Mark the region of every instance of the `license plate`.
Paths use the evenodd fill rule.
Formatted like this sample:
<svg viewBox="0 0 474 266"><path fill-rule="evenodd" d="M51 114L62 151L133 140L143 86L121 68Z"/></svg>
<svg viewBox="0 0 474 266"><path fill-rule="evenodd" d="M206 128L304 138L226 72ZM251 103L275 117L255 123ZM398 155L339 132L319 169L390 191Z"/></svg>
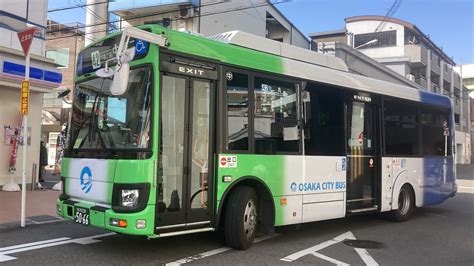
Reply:
<svg viewBox="0 0 474 266"><path fill-rule="evenodd" d="M89 209L78 207L75 208L75 213L74 220L75 222L84 225L89 225Z"/></svg>

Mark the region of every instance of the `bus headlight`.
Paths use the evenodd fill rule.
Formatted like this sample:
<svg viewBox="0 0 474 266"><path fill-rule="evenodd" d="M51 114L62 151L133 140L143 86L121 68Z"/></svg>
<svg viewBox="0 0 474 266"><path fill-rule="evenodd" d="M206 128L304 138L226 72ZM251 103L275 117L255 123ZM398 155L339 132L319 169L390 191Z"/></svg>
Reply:
<svg viewBox="0 0 474 266"><path fill-rule="evenodd" d="M119 213L126 213L139 212L145 209L148 205L148 200L150 192L150 183L130 183L126 184L114 183L112 191L112 211Z"/></svg>
<svg viewBox="0 0 474 266"><path fill-rule="evenodd" d="M135 207L138 205L139 199L139 189L124 189L122 190L121 191L121 197L120 206L125 207Z"/></svg>

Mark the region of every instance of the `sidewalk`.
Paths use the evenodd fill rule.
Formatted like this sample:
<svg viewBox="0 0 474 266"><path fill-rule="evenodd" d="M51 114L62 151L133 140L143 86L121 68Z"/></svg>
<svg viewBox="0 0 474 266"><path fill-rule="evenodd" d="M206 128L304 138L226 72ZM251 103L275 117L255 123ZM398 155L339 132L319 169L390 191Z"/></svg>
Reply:
<svg viewBox="0 0 474 266"><path fill-rule="evenodd" d="M26 217L41 216L51 216L56 217L56 200L61 192L59 191L46 190L42 191L27 191L26 196ZM0 191L0 201L1 205L0 212L0 224L19 222L21 217L21 192L6 192Z"/></svg>
<svg viewBox="0 0 474 266"><path fill-rule="evenodd" d="M474 164L461 164L457 165L457 179L472 180L474 180Z"/></svg>

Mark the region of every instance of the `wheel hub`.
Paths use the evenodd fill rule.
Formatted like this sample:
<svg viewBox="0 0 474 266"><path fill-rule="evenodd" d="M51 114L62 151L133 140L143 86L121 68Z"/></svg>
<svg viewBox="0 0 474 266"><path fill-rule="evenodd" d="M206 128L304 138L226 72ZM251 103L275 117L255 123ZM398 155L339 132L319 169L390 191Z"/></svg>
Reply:
<svg viewBox="0 0 474 266"><path fill-rule="evenodd" d="M257 222L257 212L255 204L253 200L249 200L246 205L246 207L244 213L244 220L243 218L244 223L244 227L245 235L248 237L252 235L255 229Z"/></svg>

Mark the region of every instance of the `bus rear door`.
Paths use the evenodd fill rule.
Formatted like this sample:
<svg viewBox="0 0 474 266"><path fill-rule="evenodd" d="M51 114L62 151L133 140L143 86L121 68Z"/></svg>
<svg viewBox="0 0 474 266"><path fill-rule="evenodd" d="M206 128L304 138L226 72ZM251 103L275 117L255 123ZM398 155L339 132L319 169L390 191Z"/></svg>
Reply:
<svg viewBox="0 0 474 266"><path fill-rule="evenodd" d="M380 160L379 141L380 137L378 118L378 113L379 107L371 95L362 93L347 93L346 102L346 137L348 169L347 172L347 204L346 209L348 213L354 213L368 211L373 211L378 209L378 192L377 188L379 183L377 179L379 171Z"/></svg>

